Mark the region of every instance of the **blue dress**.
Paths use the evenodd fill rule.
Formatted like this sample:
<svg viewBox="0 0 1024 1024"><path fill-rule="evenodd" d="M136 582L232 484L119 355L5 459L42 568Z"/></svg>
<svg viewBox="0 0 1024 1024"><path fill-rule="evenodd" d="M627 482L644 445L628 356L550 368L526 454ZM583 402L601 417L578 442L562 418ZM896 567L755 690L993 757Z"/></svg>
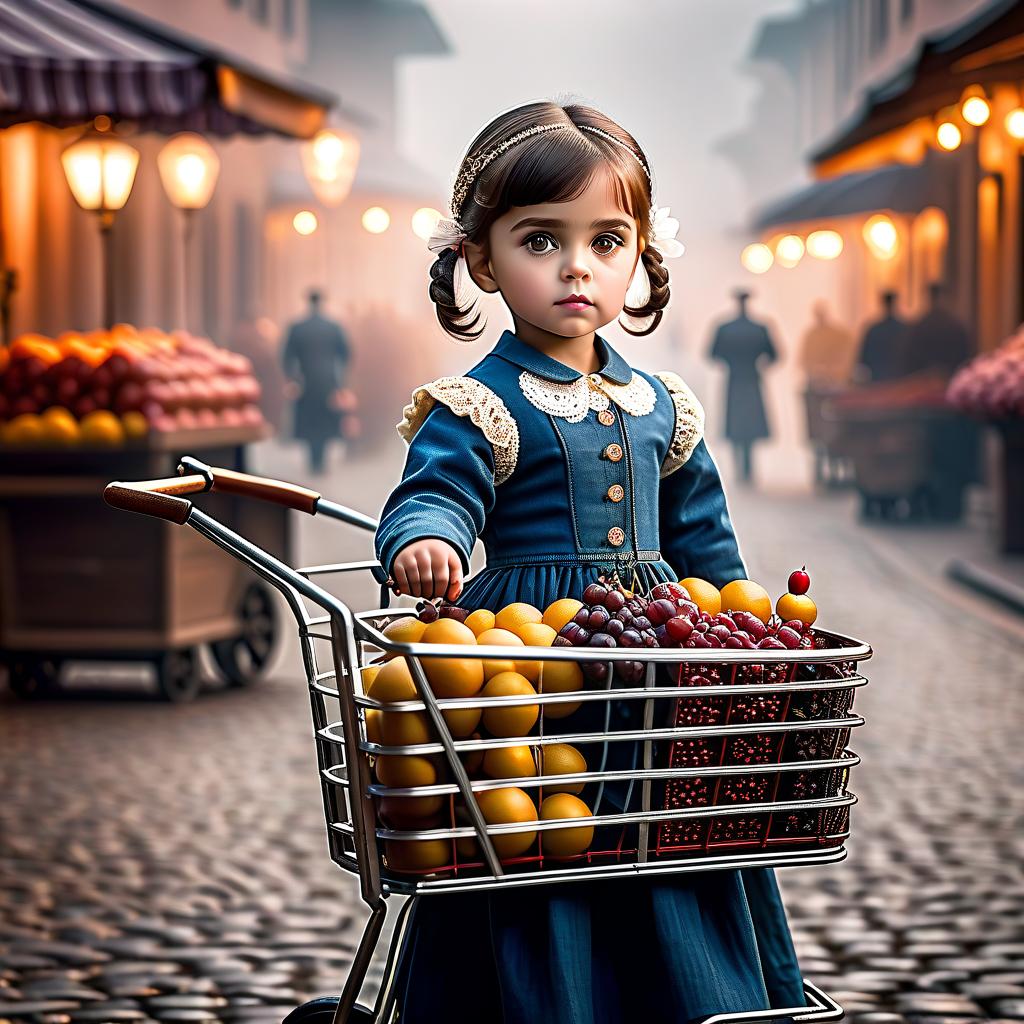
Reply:
<svg viewBox="0 0 1024 1024"><path fill-rule="evenodd" d="M701 437L703 414L696 400L676 375L635 371L602 337L594 340L601 370L590 379L507 333L464 378L443 378L417 391L400 430L410 443L404 475L383 509L375 546L383 583L398 551L417 539L442 538L457 551L468 576L470 553L478 536L486 547L487 567L466 583L459 605L496 611L515 600L543 608L558 597L577 597L601 573L617 569L627 587L635 572L644 590L658 582L698 575L720 586L745 574L716 467ZM802 978L773 870L743 869L522 888L421 898L398 982L402 1023L631 1024L643 1020L682 1024L712 1013L804 1006Z"/></svg>

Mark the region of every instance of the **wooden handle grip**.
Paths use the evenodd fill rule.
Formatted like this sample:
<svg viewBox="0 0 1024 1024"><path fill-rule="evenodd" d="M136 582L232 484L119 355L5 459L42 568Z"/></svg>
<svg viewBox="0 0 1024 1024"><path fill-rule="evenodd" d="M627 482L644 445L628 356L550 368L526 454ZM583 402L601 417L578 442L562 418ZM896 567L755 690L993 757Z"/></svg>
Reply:
<svg viewBox="0 0 1024 1024"><path fill-rule="evenodd" d="M192 507L191 502L178 495L202 492L207 483L202 476L189 476L128 483L116 481L108 484L104 490L104 499L108 505L118 509L152 516L182 525L187 521Z"/></svg>
<svg viewBox="0 0 1024 1024"><path fill-rule="evenodd" d="M232 470L210 467L213 480L213 491L261 499L312 515L316 513L317 505L321 495L313 490L291 483L254 476Z"/></svg>

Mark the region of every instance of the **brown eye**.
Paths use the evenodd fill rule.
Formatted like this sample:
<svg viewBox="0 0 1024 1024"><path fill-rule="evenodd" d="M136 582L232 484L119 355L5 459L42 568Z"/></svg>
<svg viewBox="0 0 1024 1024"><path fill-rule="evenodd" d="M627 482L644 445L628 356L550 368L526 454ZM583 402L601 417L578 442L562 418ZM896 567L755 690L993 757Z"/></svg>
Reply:
<svg viewBox="0 0 1024 1024"><path fill-rule="evenodd" d="M598 255L610 255L618 247L625 243L615 235L600 235L592 244L592 247Z"/></svg>
<svg viewBox="0 0 1024 1024"><path fill-rule="evenodd" d="M544 233L538 233L528 237L525 241L526 246L531 253L542 254L552 251L557 247L552 237Z"/></svg>

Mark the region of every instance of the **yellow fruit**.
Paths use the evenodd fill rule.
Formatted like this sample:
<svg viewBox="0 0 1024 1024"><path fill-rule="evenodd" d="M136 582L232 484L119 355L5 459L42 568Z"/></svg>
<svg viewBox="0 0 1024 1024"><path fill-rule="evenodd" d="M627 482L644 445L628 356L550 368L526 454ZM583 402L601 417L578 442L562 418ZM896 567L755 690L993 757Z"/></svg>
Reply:
<svg viewBox="0 0 1024 1024"><path fill-rule="evenodd" d="M108 410L102 409L90 413L83 418L80 426L82 443L103 446L116 446L122 444L125 439L125 432L120 420L114 413Z"/></svg>
<svg viewBox="0 0 1024 1024"><path fill-rule="evenodd" d="M55 406L46 410L41 417L45 443L67 446L79 443L80 429L78 422L70 411L60 406Z"/></svg>
<svg viewBox="0 0 1024 1024"><path fill-rule="evenodd" d="M27 413L18 416L8 422L3 429L3 440L5 444L16 446L33 446L45 443L45 429L42 419L38 415Z"/></svg>
<svg viewBox="0 0 1024 1024"><path fill-rule="evenodd" d="M383 744L389 746L403 746L433 742L435 737L426 712L383 712L380 721L380 733L383 739Z"/></svg>
<svg viewBox="0 0 1024 1024"><path fill-rule="evenodd" d="M594 825L572 826L541 831L541 846L543 855L558 858L569 857L582 853L587 850L593 841ZM555 795L546 797L541 805L541 820L590 817L592 810L578 797L564 793Z"/></svg>
<svg viewBox="0 0 1024 1024"><path fill-rule="evenodd" d="M144 437L149 433L150 427L144 415L137 411L129 411L122 415L121 420L125 433L128 438L138 439Z"/></svg>
<svg viewBox="0 0 1024 1024"><path fill-rule="evenodd" d="M479 646L524 646L523 641L515 634L505 629L492 628L481 633L476 639ZM483 660L485 679L489 679L500 673L510 671L516 671L516 662L511 659L489 659Z"/></svg>
<svg viewBox="0 0 1024 1024"><path fill-rule="evenodd" d="M362 684L363 693L368 694L373 681L382 668L383 664L369 665L361 669L360 673Z"/></svg>
<svg viewBox="0 0 1024 1024"><path fill-rule="evenodd" d="M543 613L542 622L558 632L571 620L583 606L581 602L571 598L564 598L552 602Z"/></svg>
<svg viewBox="0 0 1024 1024"><path fill-rule="evenodd" d="M388 869L398 872L416 872L421 873L434 871L452 862L452 849L450 841L439 839L429 840L385 840L385 853Z"/></svg>
<svg viewBox="0 0 1024 1024"><path fill-rule="evenodd" d="M539 682L538 693L561 693L584 690L584 681L582 671L577 663L568 661L547 661L543 663ZM570 703L547 703L543 705L545 718L554 720L564 718L576 711L580 706L580 701Z"/></svg>
<svg viewBox="0 0 1024 1024"><path fill-rule="evenodd" d="M533 777L537 775L537 771L533 748L529 746L516 746L514 747L492 748L485 753L483 764L484 774L496 779Z"/></svg>
<svg viewBox="0 0 1024 1024"><path fill-rule="evenodd" d="M497 824L535 822L537 818L536 806L526 792L518 788L512 787L478 792L474 795L487 824ZM491 839L500 858L505 859L521 856L532 844L536 836L536 830L491 835Z"/></svg>
<svg viewBox="0 0 1024 1024"><path fill-rule="evenodd" d="M423 667L434 693L441 698L471 697L478 693L484 681L483 662L475 658L423 658ZM463 623L450 618L441 618L427 625L422 634L422 642L476 646L477 640L472 630Z"/></svg>
<svg viewBox="0 0 1024 1024"><path fill-rule="evenodd" d="M481 749L474 749L463 752L459 755L463 762L466 772L471 776L478 774L481 769L485 752ZM478 740L483 737L477 732L472 734L470 738Z"/></svg>
<svg viewBox="0 0 1024 1024"><path fill-rule="evenodd" d="M541 752L543 775L558 775L579 774L587 771L587 762L581 752L571 744L553 744L543 747ZM545 783L543 789L546 796L560 793L579 794L584 789L583 782L564 785Z"/></svg>
<svg viewBox="0 0 1024 1024"><path fill-rule="evenodd" d="M385 824L394 829L423 829L436 826L441 822L427 820L439 815L446 800L441 794L421 797L395 797L391 796L379 798L378 815Z"/></svg>
<svg viewBox="0 0 1024 1024"><path fill-rule="evenodd" d="M539 704L524 704L522 705L485 708L483 715L484 726L493 736L502 737L525 736L533 727L539 716ZM536 695L536 691L527 679L518 672L503 672L490 679L483 690L483 696L488 697Z"/></svg>
<svg viewBox="0 0 1024 1024"><path fill-rule="evenodd" d="M478 638L479 643L479 635L483 632L494 628L495 624L495 617L494 613L487 609L478 609L468 615L463 623L470 628Z"/></svg>
<svg viewBox="0 0 1024 1024"><path fill-rule="evenodd" d="M558 633L553 628L542 623L527 623L520 627L519 636L526 646L550 647ZM535 684L539 680L541 669L541 662L536 660L517 661L515 670Z"/></svg>
<svg viewBox="0 0 1024 1024"><path fill-rule="evenodd" d="M529 623L540 623L543 616L542 612L532 605L522 602L517 602L508 605L501 609L495 616L495 624L497 628L506 629L518 635L520 634L520 627Z"/></svg>
<svg viewBox="0 0 1024 1024"><path fill-rule="evenodd" d="M383 744L380 725L382 712L375 709L365 709L365 716L366 732L368 741L377 744Z"/></svg>
<svg viewBox="0 0 1024 1024"><path fill-rule="evenodd" d="M721 595L717 588L709 582L699 578L692 577L679 581L682 586L686 588L692 602L696 604L701 611L705 611L712 615L717 615L722 609L722 602Z"/></svg>
<svg viewBox="0 0 1024 1024"><path fill-rule="evenodd" d="M375 769L379 781L384 787L393 788L418 787L433 785L439 780L434 762L426 757L417 755L383 755L376 758Z"/></svg>
<svg viewBox="0 0 1024 1024"><path fill-rule="evenodd" d="M397 643L415 643L420 642L428 625L415 616L404 616L390 622L383 630L384 635L390 640Z"/></svg>
<svg viewBox="0 0 1024 1024"><path fill-rule="evenodd" d="M766 623L772 614L772 605L770 597L766 590L758 584L752 581L744 579L730 582L723 587L721 593L721 609L727 612L736 611L747 611L757 616L761 621Z"/></svg>
<svg viewBox="0 0 1024 1024"><path fill-rule="evenodd" d="M795 595L791 593L786 593L779 598L776 607L777 614L785 621L797 619L809 626L813 624L817 617L817 609L813 600L807 595Z"/></svg>
<svg viewBox="0 0 1024 1024"><path fill-rule="evenodd" d="M466 738L472 735L479 725L482 715L482 709L478 707L468 707L464 709L449 709L442 712L450 733L456 739Z"/></svg>
<svg viewBox="0 0 1024 1024"><path fill-rule="evenodd" d="M366 695L385 704L419 699L419 695L407 663L404 657L397 657L385 664L372 680Z"/></svg>

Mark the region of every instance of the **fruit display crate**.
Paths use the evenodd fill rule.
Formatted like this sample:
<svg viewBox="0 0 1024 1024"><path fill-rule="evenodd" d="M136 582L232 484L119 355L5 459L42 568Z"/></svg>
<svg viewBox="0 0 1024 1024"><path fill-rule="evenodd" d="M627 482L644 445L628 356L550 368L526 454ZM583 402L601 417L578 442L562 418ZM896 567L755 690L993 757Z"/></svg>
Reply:
<svg viewBox="0 0 1024 1024"><path fill-rule="evenodd" d="M120 517L102 502L102 489L112 475L159 477L175 472L178 452L192 450L239 471L245 468L245 445L265 437L264 427L236 427L154 433L116 447L28 448L0 447L0 645L13 689L22 696L35 696L56 688L65 662L96 659L148 661L155 666L162 695L176 700L194 696L198 685L195 657L198 644L210 644L216 661L231 681L242 685L269 659L275 627L265 614L273 596L235 561L196 537L155 520ZM210 502L222 518L283 558L288 550L287 510L216 495Z"/></svg>
<svg viewBox="0 0 1024 1024"><path fill-rule="evenodd" d="M360 709L358 746L369 779L374 760L408 758L410 767L433 764L437 780L429 785L383 785L379 778L367 786L383 883L390 892L421 893L468 887L488 888L629 874L832 862L844 858L853 795L845 788L850 770L860 759L846 747L850 730L864 723L852 710L855 691L867 681L855 668L871 649L853 639L819 630L812 650L761 651L646 649L641 655L643 686L617 685L544 693L543 667L557 660L608 664L607 680L616 662L638 659L637 651L558 647L516 649L516 659L539 659L541 672L537 695L437 699L429 687L430 664L468 655L456 645L391 642L382 628L402 611L379 609L354 615L359 660L354 701ZM346 728L339 717L319 725L323 778L336 862L353 868L349 770L342 755ZM537 726L525 736L455 739L445 717L479 707L481 711L538 706ZM380 656L405 658L423 700L384 702L361 691L362 669ZM570 789L583 796L590 817L539 820L531 807L495 806L494 793L526 792L538 798ZM386 710L390 714L428 714L435 734L428 742L388 745L368 733L367 714ZM516 777L486 778L479 771L480 758L526 746L538 751L535 771ZM543 775L545 751L567 745L585 752L588 769L572 774ZM430 828L408 819L415 801L428 801L434 813ZM551 710L587 704L598 713L551 718ZM508 648L479 646L468 657L508 658ZM323 695L330 693L334 677L328 671L315 684ZM575 834L587 839L584 851L565 853ZM556 837L557 856L545 850L545 836Z"/></svg>

